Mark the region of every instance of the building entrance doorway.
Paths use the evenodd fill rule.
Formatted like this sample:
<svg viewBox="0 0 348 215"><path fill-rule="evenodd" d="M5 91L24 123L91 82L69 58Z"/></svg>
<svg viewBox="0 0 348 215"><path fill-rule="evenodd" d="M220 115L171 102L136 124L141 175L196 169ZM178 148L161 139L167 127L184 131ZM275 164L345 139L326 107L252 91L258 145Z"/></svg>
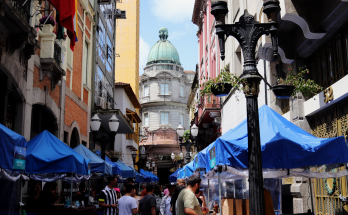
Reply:
<svg viewBox="0 0 348 215"><path fill-rule="evenodd" d="M164 185L169 183L169 177L172 173L170 171L169 172L170 168L158 168L157 171L157 175L159 179L159 184Z"/></svg>

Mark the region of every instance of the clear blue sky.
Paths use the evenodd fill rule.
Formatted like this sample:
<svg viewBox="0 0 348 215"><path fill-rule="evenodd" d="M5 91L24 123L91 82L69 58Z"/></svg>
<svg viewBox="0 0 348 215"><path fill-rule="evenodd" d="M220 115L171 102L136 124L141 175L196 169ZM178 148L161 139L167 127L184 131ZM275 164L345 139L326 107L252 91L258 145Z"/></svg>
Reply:
<svg viewBox="0 0 348 215"><path fill-rule="evenodd" d="M141 0L140 3L140 58L139 71L140 75L143 74L143 68L145 67L148 53L153 45L159 40L158 34L160 27L166 27L169 32L168 40L176 47L179 53L181 63L185 70L195 70L195 66L198 62L198 42L196 34L198 29L198 27L191 22L193 12L194 0Z"/></svg>

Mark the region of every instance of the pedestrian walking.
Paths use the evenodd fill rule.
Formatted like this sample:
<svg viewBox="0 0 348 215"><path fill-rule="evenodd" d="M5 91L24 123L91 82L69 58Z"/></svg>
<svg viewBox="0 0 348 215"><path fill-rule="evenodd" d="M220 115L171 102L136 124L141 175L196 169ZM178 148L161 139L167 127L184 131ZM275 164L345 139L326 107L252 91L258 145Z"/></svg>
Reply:
<svg viewBox="0 0 348 215"><path fill-rule="evenodd" d="M146 185L144 183L143 185L143 189L141 193L141 197L143 197L147 195Z"/></svg>
<svg viewBox="0 0 348 215"><path fill-rule="evenodd" d="M194 175L193 175L191 176L190 176L187 182L187 188L182 190L179 195L176 204L176 209L177 215L184 215L188 214L193 215L203 215L202 210L198 201L195 195L197 193L199 193L200 186L201 182L201 180L198 176Z"/></svg>
<svg viewBox="0 0 348 215"><path fill-rule="evenodd" d="M163 215L172 215L171 206L170 202L171 202L172 197L175 191L176 185L176 183L172 182L167 188L169 193L163 197L161 202L160 209L160 214Z"/></svg>
<svg viewBox="0 0 348 215"><path fill-rule="evenodd" d="M119 214L122 215L136 215L138 211L138 206L136 202L136 199L132 197L136 191L136 188L131 184L126 184L125 187L125 195L119 199L118 204Z"/></svg>
<svg viewBox="0 0 348 215"><path fill-rule="evenodd" d="M117 209L117 194L114 188L116 188L117 184L117 179L114 177L109 177L108 179L107 177L108 183L108 184L101 192L99 196L99 206L104 209L104 215L116 215Z"/></svg>
<svg viewBox="0 0 348 215"><path fill-rule="evenodd" d="M165 196L169 194L169 187L167 187L163 192L164 197Z"/></svg>
<svg viewBox="0 0 348 215"><path fill-rule="evenodd" d="M186 188L186 183L184 179L178 179L177 181L177 185L175 189L174 193L171 199L171 210L173 215L176 215L176 202L179 195L181 191L182 190Z"/></svg>
<svg viewBox="0 0 348 215"><path fill-rule="evenodd" d="M156 199L153 195L153 192L154 188L152 184L148 184L146 187L147 193L147 195L143 197L140 201L139 205L139 209L140 215L156 215Z"/></svg>
<svg viewBox="0 0 348 215"><path fill-rule="evenodd" d="M154 195L156 199L156 215L159 215L160 213L160 206L162 199L161 187L159 185L155 185L154 188L154 192L153 196Z"/></svg>

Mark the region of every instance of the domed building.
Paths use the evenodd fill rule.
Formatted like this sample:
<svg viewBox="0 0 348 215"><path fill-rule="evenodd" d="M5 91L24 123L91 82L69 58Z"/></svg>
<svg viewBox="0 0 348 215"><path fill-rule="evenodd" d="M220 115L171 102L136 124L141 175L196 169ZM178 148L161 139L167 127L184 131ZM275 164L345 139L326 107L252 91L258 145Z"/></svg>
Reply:
<svg viewBox="0 0 348 215"><path fill-rule="evenodd" d="M155 169L155 173L160 173L162 170L168 172L168 167L172 168L172 163L170 157L171 153L180 154L178 139L176 132L176 128L181 124L186 130L190 129L189 120L189 110L187 106L187 100L190 93L191 87L195 73L194 71L184 71L184 68L181 66L179 54L174 45L168 40L169 34L166 28L159 29L159 36L160 40L152 47L148 55L147 63L143 74L140 79L139 88L139 99L142 107L140 111L140 115L142 119L141 129L144 136L141 140L140 144L150 149L147 152L149 158L154 158L158 164ZM158 159L160 155L164 158L162 160Z"/></svg>

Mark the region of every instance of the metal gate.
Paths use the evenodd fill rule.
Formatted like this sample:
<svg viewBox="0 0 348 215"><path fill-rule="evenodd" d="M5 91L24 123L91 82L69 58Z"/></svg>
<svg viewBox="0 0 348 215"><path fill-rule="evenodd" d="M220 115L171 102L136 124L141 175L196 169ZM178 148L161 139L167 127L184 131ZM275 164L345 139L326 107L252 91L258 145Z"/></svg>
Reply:
<svg viewBox="0 0 348 215"><path fill-rule="evenodd" d="M315 213L318 215L348 215L348 205L340 200L339 196L347 197L347 180L346 176L341 178L325 179L315 179L315 194ZM347 140L348 134L348 100L344 100L346 101L340 102L309 118L309 122L313 135L323 138L330 138L344 135ZM333 165L328 165L316 168L314 171L323 172L334 172L345 169L345 166Z"/></svg>

